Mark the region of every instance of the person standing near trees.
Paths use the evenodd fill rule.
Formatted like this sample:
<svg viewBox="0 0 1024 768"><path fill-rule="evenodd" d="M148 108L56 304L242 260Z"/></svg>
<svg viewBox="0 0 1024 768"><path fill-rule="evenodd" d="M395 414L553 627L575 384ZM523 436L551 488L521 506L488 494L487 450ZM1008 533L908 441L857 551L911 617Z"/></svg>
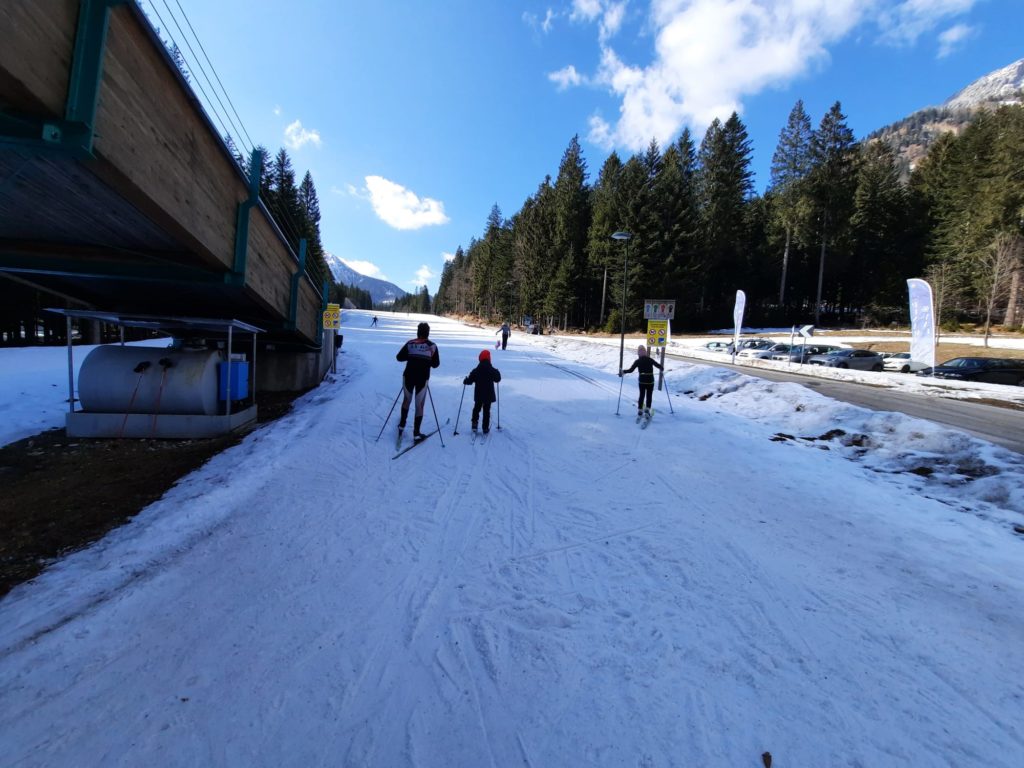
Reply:
<svg viewBox="0 0 1024 768"><path fill-rule="evenodd" d="M639 368L639 392L637 420L638 424L642 418L650 419L654 385L655 381L653 371L654 367L662 369L661 364L648 355L648 351L645 345L639 345L637 349L637 358L629 368L618 373L620 377Z"/></svg>
<svg viewBox="0 0 1024 768"><path fill-rule="evenodd" d="M502 325L496 333L501 333L501 349L505 350L507 346L507 342L510 334L510 327L507 321L502 324Z"/></svg>
<svg viewBox="0 0 1024 768"><path fill-rule="evenodd" d="M407 363L403 374L404 396L401 408L398 432L400 437L405 427L411 402L415 395L414 440L419 441L425 438L421 431L427 388L431 369L440 367L439 352L436 344L429 340L430 325L422 321L417 328L417 337L406 342L396 355L396 360Z"/></svg>

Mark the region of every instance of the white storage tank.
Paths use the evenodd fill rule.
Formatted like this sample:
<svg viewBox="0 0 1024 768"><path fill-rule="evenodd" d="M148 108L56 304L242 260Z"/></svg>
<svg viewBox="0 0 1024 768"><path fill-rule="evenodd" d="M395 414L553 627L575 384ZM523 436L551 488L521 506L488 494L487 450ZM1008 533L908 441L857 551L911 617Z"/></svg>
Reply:
<svg viewBox="0 0 1024 768"><path fill-rule="evenodd" d="M112 413L206 415L218 415L218 364L226 359L224 353L218 350L203 349L195 350L132 346L106 345L95 348L81 364L78 382L79 401L84 411L96 413Z"/></svg>

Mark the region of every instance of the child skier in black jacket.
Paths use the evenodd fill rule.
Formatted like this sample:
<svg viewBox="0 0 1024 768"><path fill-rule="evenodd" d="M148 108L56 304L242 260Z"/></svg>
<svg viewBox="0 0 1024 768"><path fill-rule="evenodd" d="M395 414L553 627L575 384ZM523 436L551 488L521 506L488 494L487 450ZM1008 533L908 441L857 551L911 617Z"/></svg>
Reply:
<svg viewBox="0 0 1024 768"><path fill-rule="evenodd" d="M639 369L639 392L637 422L644 416L650 419L650 414L655 380L653 372L654 367L662 369L661 364L648 355L648 349L643 345L639 345L637 349L637 359L630 368L619 372L620 376L630 373L635 369ZM644 404L646 399L646 408Z"/></svg>
<svg viewBox="0 0 1024 768"><path fill-rule="evenodd" d="M471 424L473 431L477 430L480 412L483 411L483 430L485 434L489 432L491 403L496 401L495 388L494 384L501 381L500 371L492 366L490 352L485 349L479 354L479 364L464 380L464 385L474 384L474 403L472 413Z"/></svg>

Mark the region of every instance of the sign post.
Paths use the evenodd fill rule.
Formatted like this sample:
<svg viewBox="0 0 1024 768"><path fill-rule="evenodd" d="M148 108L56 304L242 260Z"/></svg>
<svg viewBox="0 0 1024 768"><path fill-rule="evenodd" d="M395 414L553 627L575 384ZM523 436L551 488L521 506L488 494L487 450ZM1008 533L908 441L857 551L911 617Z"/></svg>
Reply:
<svg viewBox="0 0 1024 768"><path fill-rule="evenodd" d="M328 303L326 308L322 314L322 322L324 330L331 330L335 332L332 339L332 343L334 355L332 361L332 372L336 374L337 345L336 347L337 333L341 326L341 316L340 305L336 303Z"/></svg>
<svg viewBox="0 0 1024 768"><path fill-rule="evenodd" d="M644 301L644 317L648 322L647 342L649 348L659 348L660 352L659 361L662 367L659 373L658 386L659 392L662 388L664 380L664 368L665 352L670 336L670 322L674 317L675 302L671 300L649 300Z"/></svg>

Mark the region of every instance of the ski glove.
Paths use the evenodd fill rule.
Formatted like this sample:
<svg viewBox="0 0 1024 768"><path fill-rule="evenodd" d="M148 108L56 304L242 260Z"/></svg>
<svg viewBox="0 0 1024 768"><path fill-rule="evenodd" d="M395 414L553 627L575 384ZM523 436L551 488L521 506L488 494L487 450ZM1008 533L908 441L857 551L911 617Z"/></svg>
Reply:
<svg viewBox="0 0 1024 768"><path fill-rule="evenodd" d="M463 382L464 386L468 386L470 383L469 379L468 378L464 378Z"/></svg>

